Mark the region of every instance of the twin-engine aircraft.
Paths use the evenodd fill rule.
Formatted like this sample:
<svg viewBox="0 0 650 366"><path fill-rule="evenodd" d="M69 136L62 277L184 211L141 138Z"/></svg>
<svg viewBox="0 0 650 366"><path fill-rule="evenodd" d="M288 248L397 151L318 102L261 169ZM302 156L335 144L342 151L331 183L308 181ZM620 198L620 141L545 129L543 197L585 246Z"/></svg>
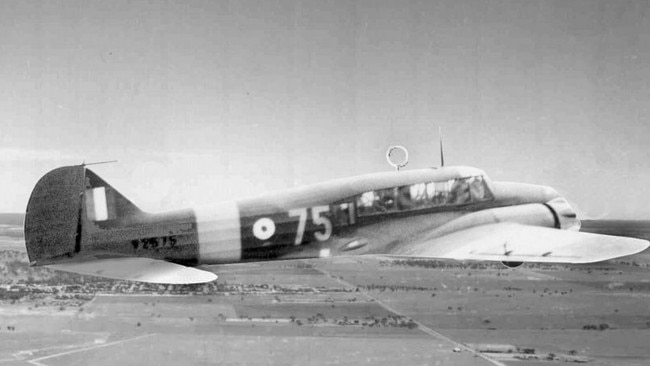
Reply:
<svg viewBox="0 0 650 366"><path fill-rule="evenodd" d="M579 232L580 222L573 208L556 190L544 186L506 182L493 182L482 170L461 166L383 172L334 180L255 197L219 203L213 206L160 213L148 213L141 210L85 165L62 167L51 171L41 178L30 196L25 221L26 247L31 264L66 271L123 280L175 284L205 283L218 278L214 273L193 267L203 265L337 256L378 254L394 256L480 261L497 261L514 268L524 262L585 263L596 262L637 253L647 248L650 243L645 240Z"/></svg>

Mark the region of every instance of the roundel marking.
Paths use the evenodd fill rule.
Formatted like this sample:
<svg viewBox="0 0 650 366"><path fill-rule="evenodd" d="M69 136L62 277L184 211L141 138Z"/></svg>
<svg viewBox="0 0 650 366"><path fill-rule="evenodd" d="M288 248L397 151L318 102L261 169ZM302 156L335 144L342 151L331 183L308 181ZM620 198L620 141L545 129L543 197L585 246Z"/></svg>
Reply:
<svg viewBox="0 0 650 366"><path fill-rule="evenodd" d="M264 217L266 218L261 218L256 221L253 226L253 233L255 237L261 240L266 240L273 236L275 232L276 228L274 223L271 219Z"/></svg>

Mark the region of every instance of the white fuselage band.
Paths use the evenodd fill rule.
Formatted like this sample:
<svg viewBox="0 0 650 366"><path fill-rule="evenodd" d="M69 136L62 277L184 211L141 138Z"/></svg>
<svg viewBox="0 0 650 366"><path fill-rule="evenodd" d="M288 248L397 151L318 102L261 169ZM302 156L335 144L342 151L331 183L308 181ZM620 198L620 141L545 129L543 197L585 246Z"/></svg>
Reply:
<svg viewBox="0 0 650 366"><path fill-rule="evenodd" d="M213 264L239 262L241 258L242 247L241 242L241 233L239 211L236 202L232 201L228 201L213 206L194 208L197 224L199 256L198 261L199 264Z"/></svg>

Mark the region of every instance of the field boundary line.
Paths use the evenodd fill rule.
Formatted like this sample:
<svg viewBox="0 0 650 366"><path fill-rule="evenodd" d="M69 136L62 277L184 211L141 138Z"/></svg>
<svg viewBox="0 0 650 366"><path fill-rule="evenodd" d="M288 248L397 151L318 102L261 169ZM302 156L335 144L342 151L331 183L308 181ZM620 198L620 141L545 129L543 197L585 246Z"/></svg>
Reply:
<svg viewBox="0 0 650 366"><path fill-rule="evenodd" d="M150 333L134 337L120 340L96 345L58 353L26 361L32 364L38 366L48 366L40 361L76 353L107 347L127 342L141 339L156 335L156 333Z"/></svg>
<svg viewBox="0 0 650 366"><path fill-rule="evenodd" d="M409 317L418 327L418 329L431 336L441 339L450 343L457 347L473 354L477 357L481 358L497 366L508 366L503 363L490 358L474 349L462 343L456 341L438 332L418 321ZM367 291L359 290L359 293L368 299L374 301L385 309L399 316L406 317L405 315L386 304L380 300L370 295ZM326 271L315 267L316 270L336 281L348 288L354 289L359 287L354 285L353 284L333 275Z"/></svg>

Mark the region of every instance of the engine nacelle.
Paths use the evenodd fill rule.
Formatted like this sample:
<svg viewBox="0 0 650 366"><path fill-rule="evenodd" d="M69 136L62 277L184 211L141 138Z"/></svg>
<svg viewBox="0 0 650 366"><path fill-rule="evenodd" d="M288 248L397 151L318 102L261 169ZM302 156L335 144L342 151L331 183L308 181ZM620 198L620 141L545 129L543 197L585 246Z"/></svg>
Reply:
<svg viewBox="0 0 650 366"><path fill-rule="evenodd" d="M431 237L439 237L472 227L503 222L519 223L518 224L579 231L580 223L575 211L564 198L559 197L543 204L539 203L535 203L482 210L465 215L451 221L439 227L433 232Z"/></svg>
<svg viewBox="0 0 650 366"><path fill-rule="evenodd" d="M526 225L548 227L552 228L557 227L557 223L556 215L549 206L542 204L527 204L521 205L495 208L478 211L462 216L447 223L439 227L432 233L432 237L439 237L472 227L503 222L511 222Z"/></svg>

